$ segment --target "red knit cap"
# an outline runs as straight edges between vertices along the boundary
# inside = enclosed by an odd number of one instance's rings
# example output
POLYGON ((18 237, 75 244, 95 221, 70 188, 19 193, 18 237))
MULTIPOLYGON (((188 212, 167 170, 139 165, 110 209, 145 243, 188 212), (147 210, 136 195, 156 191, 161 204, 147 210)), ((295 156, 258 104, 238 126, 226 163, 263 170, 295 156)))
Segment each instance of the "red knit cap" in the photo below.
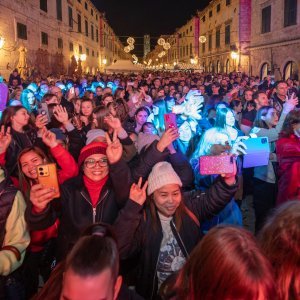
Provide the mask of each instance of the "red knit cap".
POLYGON ((79 168, 85 160, 85 159, 94 154, 102 154, 106 155, 106 152, 107 144, 106 144, 102 142, 93 142, 88 145, 82 148, 78 160, 78 162, 79 168))

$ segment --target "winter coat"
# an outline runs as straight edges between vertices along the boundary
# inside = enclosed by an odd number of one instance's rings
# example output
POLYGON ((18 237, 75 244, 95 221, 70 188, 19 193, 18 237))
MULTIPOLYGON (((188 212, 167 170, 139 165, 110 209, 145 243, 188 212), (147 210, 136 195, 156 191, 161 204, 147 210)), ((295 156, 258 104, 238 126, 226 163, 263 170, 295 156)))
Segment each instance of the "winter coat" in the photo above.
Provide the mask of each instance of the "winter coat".
MULTIPOLYGON (((157 291, 157 270, 156 270, 163 234, 159 217, 156 211, 156 220, 153 219, 150 211, 150 207, 144 207, 129 199, 126 205, 121 211, 114 225, 115 231, 117 236, 120 255, 120 259, 128 259, 134 257, 138 257, 138 272, 136 286, 137 292, 146 299, 153 299, 157 291), (155 221, 157 225, 157 230, 154 229, 155 221)), ((196 191, 186 192, 183 199, 185 205, 189 211, 193 213, 200 222, 213 217, 220 212, 231 199, 236 191, 238 185, 228 186, 219 176, 207 192, 196 191)), ((187 258, 202 236, 199 226, 187 211, 183 210, 181 217, 182 224, 180 228, 176 228, 176 221, 174 216, 171 222, 171 226, 173 233, 182 252, 187 258)))
POLYGON ((279 174, 278 188, 277 205, 278 205, 289 200, 300 200, 300 138, 293 134, 289 137, 281 138, 277 141, 276 145, 278 162, 279 162, 279 174))
POLYGON ((58 261, 64 258, 80 236, 81 231, 91 224, 98 222, 102 222, 112 224, 115 220, 119 211, 125 204, 127 200, 131 183, 130 173, 125 162, 121 161, 109 166, 109 179, 103 187, 96 207, 93 207, 88 191, 85 187, 82 174, 65 182, 61 187, 61 197, 50 202, 46 210, 38 214, 32 211, 32 204, 30 203, 26 210, 26 219, 31 230, 43 230, 54 224, 57 216, 60 220, 57 242, 57 257, 58 261))

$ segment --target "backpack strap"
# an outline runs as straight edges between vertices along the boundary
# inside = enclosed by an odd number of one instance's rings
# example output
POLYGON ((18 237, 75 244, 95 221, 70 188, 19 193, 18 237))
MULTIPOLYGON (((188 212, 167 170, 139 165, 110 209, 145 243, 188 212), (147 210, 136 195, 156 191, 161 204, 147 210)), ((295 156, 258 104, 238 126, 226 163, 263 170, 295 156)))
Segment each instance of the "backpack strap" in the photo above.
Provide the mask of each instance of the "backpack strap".
POLYGON ((200 227, 200 223, 198 219, 194 213, 186 206, 184 204, 184 208, 186 213, 194 222, 198 227, 200 227))

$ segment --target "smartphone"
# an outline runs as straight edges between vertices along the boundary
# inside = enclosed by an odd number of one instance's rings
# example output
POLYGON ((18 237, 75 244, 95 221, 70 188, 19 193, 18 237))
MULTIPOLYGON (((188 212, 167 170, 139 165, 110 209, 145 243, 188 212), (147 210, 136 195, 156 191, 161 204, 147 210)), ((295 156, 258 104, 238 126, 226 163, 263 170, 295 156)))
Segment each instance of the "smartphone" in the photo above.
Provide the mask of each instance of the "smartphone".
POLYGON ((216 156, 202 156, 199 158, 200 174, 203 175, 223 174, 228 173, 232 173, 234 169, 234 160, 233 156, 229 155, 220 155, 216 156))
POLYGON ((57 171, 56 164, 52 163, 48 163, 50 164, 44 164, 37 166, 38 182, 44 186, 44 187, 53 188, 54 188, 56 192, 55 197, 56 198, 60 197, 59 183, 58 182, 57 171))
POLYGON ((176 129, 178 128, 177 123, 176 114, 172 113, 167 113, 169 114, 164 114, 164 116, 165 130, 166 130, 170 128, 176 128, 176 129))
POLYGON ((45 103, 41 103, 40 108, 38 108, 38 114, 40 114, 47 117, 48 124, 51 120, 47 104, 45 103))
POLYGON ((246 148, 246 154, 243 155, 243 168, 246 168, 262 166, 268 165, 270 152, 270 147, 268 139, 268 137, 259 137, 255 138, 251 138, 241 141, 245 144, 246 148))

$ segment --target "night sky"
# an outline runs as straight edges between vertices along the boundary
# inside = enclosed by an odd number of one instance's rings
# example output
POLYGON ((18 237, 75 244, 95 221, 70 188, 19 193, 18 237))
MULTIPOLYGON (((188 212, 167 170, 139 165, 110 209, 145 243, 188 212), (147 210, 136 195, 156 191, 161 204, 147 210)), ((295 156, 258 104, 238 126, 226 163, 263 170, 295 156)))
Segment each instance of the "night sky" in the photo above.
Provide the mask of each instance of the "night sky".
POLYGON ((94 4, 101 12, 105 12, 106 17, 110 25, 114 31, 120 38, 124 45, 126 43, 126 39, 129 35, 135 37, 135 46, 139 46, 133 52, 138 56, 142 56, 143 47, 142 49, 143 40, 142 38, 144 34, 150 34, 152 47, 156 44, 158 36, 162 34, 170 34, 174 33, 176 28, 183 26, 192 16, 196 14, 197 9, 200 10, 206 6, 209 2, 209 0, 187 0, 183 1, 159 0, 144 1, 142 0, 129 0, 125 1, 115 0, 91 0, 94 4))

